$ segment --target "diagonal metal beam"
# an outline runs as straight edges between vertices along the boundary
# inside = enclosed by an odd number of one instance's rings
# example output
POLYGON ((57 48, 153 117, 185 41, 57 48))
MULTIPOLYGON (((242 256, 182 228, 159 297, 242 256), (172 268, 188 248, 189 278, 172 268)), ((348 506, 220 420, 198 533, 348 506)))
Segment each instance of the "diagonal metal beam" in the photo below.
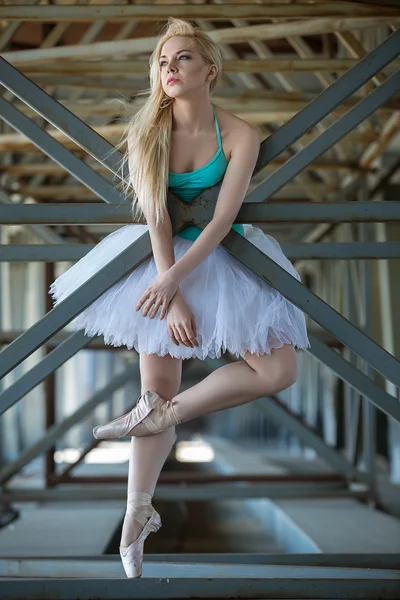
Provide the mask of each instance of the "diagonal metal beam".
POLYGON ((150 236, 147 232, 129 246, 68 297, 57 305, 0 353, 0 377, 5 375, 43 344, 100 296, 105 291, 130 271, 138 266, 152 255, 150 236))
POLYGON ((331 466, 348 478, 357 480, 370 485, 370 479, 367 474, 357 470, 355 466, 351 463, 336 449, 326 444, 319 434, 308 425, 279 399, 279 395, 259 399, 254 404, 256 407, 266 412, 273 419, 278 423, 284 426, 306 444, 315 450, 319 456, 323 459, 331 466))
MULTIPOLYGON (((227 250, 233 256, 267 283, 279 291, 288 299, 302 310, 321 326, 331 333, 344 344, 350 348, 396 385, 400 386, 400 362, 321 299, 312 292, 280 266, 237 232, 232 229, 221 243, 227 250)), ((394 398, 391 407, 391 415, 400 421, 400 405, 394 398)), ((203 230, 205 223, 195 222, 203 230)))
MULTIPOLYGON (((398 365, 397 361, 387 353, 381 348, 375 344, 375 347, 374 349, 377 354, 380 354, 379 359, 380 367, 375 367, 379 370, 385 374, 390 373, 392 373, 392 376, 395 376, 394 372, 394 368, 398 365), (389 360, 390 364, 388 369, 383 365, 382 360, 384 359, 388 360, 387 357, 389 357, 393 360, 389 360), (381 352, 377 351, 378 348, 381 352)), ((293 280, 291 284, 292 286, 293 284, 296 288, 296 284, 301 289, 302 289, 302 285, 298 282, 277 265, 274 263, 259 251, 258 252, 263 255, 262 256, 262 260, 271 262, 269 263, 274 265, 275 270, 276 268, 283 272, 280 275, 281 278, 285 279, 285 276, 289 278, 286 281, 288 284, 290 280, 293 280)), ((246 241, 244 238, 238 240, 238 245, 240 249, 241 244, 243 249, 243 250, 247 248, 252 247, 252 251, 257 250, 257 249, 251 246, 253 245, 246 241)), ((223 245, 227 247, 226 244, 230 241, 234 241, 236 237, 237 238, 241 238, 242 237, 235 233, 237 232, 231 231, 229 235, 227 236, 227 240, 223 245), (233 235, 233 240, 232 238, 233 235)), ((10 359, 11 358, 10 354, 12 354, 12 352, 8 352, 13 345, 14 343, 15 349, 17 349, 18 343, 16 343, 20 340, 14 340, 16 341, 12 344, 11 344, 9 348, 2 353, 7 355, 3 358, 10 359)), ((344 328, 346 323, 347 323, 347 328, 348 330, 349 328, 351 332, 352 326, 349 325, 346 320, 342 318, 342 322, 341 324, 344 328)), ((299 305, 299 303, 287 294, 285 293, 283 294, 288 296, 287 297, 293 301, 294 303, 299 305)), ((20 357, 24 354, 20 352, 18 352, 19 356, 17 356, 17 362, 18 360, 22 360, 24 359, 20 357)), ((206 197, 206 194, 201 194, 200 197, 200 201, 204 200, 204 197, 206 197)), ((86 306, 92 302, 95 298, 94 299, 93 295, 87 303, 86 306)), ((216 190, 211 190, 209 195, 215 195, 216 190)), ((104 272, 107 268, 109 265, 106 266, 101 272, 104 277, 104 272)), ((307 302, 305 301, 304 303, 306 312, 308 312, 307 309, 307 302)), ((32 330, 35 326, 25 334, 22 337, 26 336, 30 331, 32 335, 32 330)), ((74 294, 73 296, 78 295, 80 290, 77 290, 74 294)), ((4 368, 9 368, 10 370, 10 365, 12 365, 13 364, 9 362, 9 364, 4 368)), ((364 336, 367 340, 373 344, 374 344, 370 339, 365 336, 364 336)), ((95 275, 90 281, 92 284, 92 279, 95 279, 99 274, 95 275)), ((329 309, 336 315, 338 315, 339 314, 332 310, 334 309, 329 309)), ((61 325, 58 330, 57 328, 53 333, 54 333, 60 329, 63 325, 61 325)), ((106 285, 108 285, 108 287, 113 284, 108 282, 106 285)), ((128 248, 124 253, 120 253, 125 255, 128 251, 128 248)), ((119 274, 119 278, 127 271, 123 271, 125 272, 121 274, 119 274)), ((104 289, 103 289, 97 294, 100 295, 104 289)), ((114 259, 113 263, 119 261, 116 259, 114 259)), ((359 351, 360 355, 364 357, 363 353, 360 352, 359 351)), ((327 305, 321 301, 320 302, 327 307, 327 305)), ((77 311, 79 313, 84 307, 82 308, 81 306, 81 309, 77 311)), ((70 319, 68 320, 70 320, 76 315, 72 315, 70 319)), ((34 344, 33 339, 34 341, 34 336, 32 336, 32 341, 34 344)), ((51 334, 45 339, 48 339, 48 337, 51 337, 52 333, 51 334)), ((356 328, 353 328, 354 329, 360 334, 356 328)), ((371 350, 373 349, 372 348, 369 343, 370 349, 371 350)), ((149 237, 147 233, 147 242, 149 237)), ((60 304, 64 304, 68 299, 62 303, 60 304)), ((30 351, 28 349, 28 354, 26 355, 29 355, 30 351)), ((314 317, 310 312, 310 316, 314 317)), ((353 345, 349 344, 347 344, 351 347, 353 345)), ((393 38, 394 34, 389 39, 393 38)), ((118 259, 121 258, 121 254, 118 258, 118 259)), ((232 251, 229 248, 228 249, 228 251, 232 251)), ((234 251, 230 253, 234 254, 234 251)), ((372 365, 375 362, 371 362, 372 365)), ((84 285, 86 285, 90 282, 86 282, 88 283, 84 285)), ((329 310, 328 312, 328 317, 329 315, 329 310)), ((279 274, 279 271, 276 272, 279 274)), ((240 261, 240 257, 236 257, 239 258, 240 261)), ((82 286, 80 287, 84 287, 86 286, 82 286)), ((290 291, 289 289, 289 293, 290 295, 290 291)), ((317 318, 317 322, 319 322, 317 318)), ((321 322, 322 326, 325 326, 322 324, 321 322)), ((328 330, 330 330, 328 326, 328 330)), ((18 364, 16 363, 14 362, 14 364, 18 364)), ((385 60, 387 57, 386 55, 385 60)), ((373 62, 372 59, 371 62, 373 62)), ((368 360, 367 357, 366 360, 368 360)), ((376 54, 375 57, 376 59, 376 54)), ((201 228, 200 224, 199 225, 201 228)), ((203 226, 204 228, 204 223, 203 226)), ((146 236, 141 236, 144 237, 146 236)), ((55 310, 57 309, 52 309, 55 310)), ((52 310, 51 313, 53 312, 52 310)), ((357 351, 359 350, 354 350, 357 351)), ((389 377, 390 379, 390 374, 389 377)), ((54 325, 53 328, 54 329, 54 325)))
POLYGON ((117 375, 101 389, 96 391, 85 403, 59 423, 53 425, 47 429, 45 435, 37 442, 32 446, 26 450, 14 461, 4 466, 0 471, 0 484, 3 484, 22 469, 26 465, 39 455, 53 447, 56 441, 73 427, 78 424, 85 418, 101 403, 111 397, 114 392, 136 377, 138 372, 138 362, 137 359, 122 372, 117 375))
MULTIPOLYGON (((256 173, 330 113, 339 104, 356 91, 391 61, 398 56, 400 44, 400 31, 396 31, 387 38, 382 44, 361 60, 351 69, 309 103, 306 107, 286 123, 276 132, 262 142, 258 159, 254 172, 256 173)), ((105 166, 115 171, 110 162, 104 158, 109 151, 115 167, 121 157, 119 153, 105 140, 64 107, 38 87, 3 58, 0 58, 0 82, 43 117, 51 122, 61 131, 96 158, 105 166), (101 148, 100 154, 96 148, 101 148)))
POLYGON ((40 127, 32 120, 25 115, 4 98, 0 97, 0 117, 11 126, 28 138, 36 146, 88 188, 106 202, 113 204, 127 203, 125 197, 105 178, 80 159, 71 151, 66 148, 46 131, 40 127))
POLYGON ((338 119, 328 128, 314 140, 307 145, 299 152, 293 156, 271 174, 256 188, 245 197, 248 202, 262 202, 274 194, 301 172, 313 161, 324 153, 373 113, 389 98, 400 91, 400 71, 392 75, 383 83, 371 93, 360 101, 344 115, 338 119))
POLYGON ((0 395, 0 415, 15 404, 41 382, 80 350, 84 348, 87 344, 97 336, 86 336, 81 329, 68 337, 68 339, 58 345, 39 362, 4 390, 0 395))
POLYGON ((400 51, 400 29, 390 36, 372 52, 358 62, 356 66, 343 75, 334 83, 315 98, 311 102, 264 141, 261 145, 260 152, 256 166, 255 172, 264 167, 325 117, 329 115, 337 106, 373 77, 378 72, 399 55, 400 51))
POLYGON ((309 337, 311 343, 311 347, 307 351, 320 361, 331 369, 354 389, 361 394, 367 397, 374 404, 388 415, 400 421, 400 403, 396 398, 385 391, 366 375, 349 362, 343 358, 339 354, 317 339, 314 335, 310 334, 309 337))
MULTIPOLYGON (((119 151, 109 142, 65 107, 4 59, 0 56, 0 83, 46 120, 53 125, 106 167, 114 174, 118 171, 118 164, 122 157, 119 151)), ((127 176, 127 167, 124 172, 124 176, 127 176)))
MULTIPOLYGON (((223 241, 224 247, 243 264, 308 314, 323 327, 361 356, 396 385, 400 385, 400 363, 391 355, 317 296, 307 289, 285 270, 235 231, 231 230, 223 241)), ((0 355, 0 377, 7 373, 45 342, 131 269, 136 267, 151 254, 150 236, 147 232, 93 276, 72 294, 54 308, 44 317, 8 346, 0 355)), ((399 403, 394 399, 385 408, 389 405, 391 416, 400 420, 399 403)))

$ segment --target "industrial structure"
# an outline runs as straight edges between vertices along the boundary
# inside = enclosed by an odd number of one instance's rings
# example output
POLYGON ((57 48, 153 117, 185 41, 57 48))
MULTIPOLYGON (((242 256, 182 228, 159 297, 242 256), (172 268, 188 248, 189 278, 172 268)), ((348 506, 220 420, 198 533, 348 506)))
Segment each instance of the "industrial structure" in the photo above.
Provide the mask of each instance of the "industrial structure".
MULTIPOLYGON (((397 0, 341 0, 279 0, 197 3, 48 0, 7 0, 0 5, 0 345, 0 598, 111 598, 400 598, 400 193, 400 8, 397 0), (223 81, 213 94, 214 103, 259 126, 262 143, 252 181, 236 223, 251 223, 274 236, 301 275, 301 283, 232 229, 221 244, 235 257, 306 313, 311 347, 299 353, 300 373, 297 382, 283 393, 183 424, 177 429, 178 440, 162 472, 154 500, 163 516, 163 529, 147 540, 143 578, 127 580, 118 559, 118 540, 126 499, 128 441, 102 442, 93 438, 91 427, 129 410, 140 392, 138 353, 70 329, 72 320, 117 281, 151 255, 150 235, 144 234, 55 308, 47 290, 51 282, 109 233, 131 220, 131 206, 117 189, 120 154, 114 147, 123 130, 120 96, 128 98, 133 112, 144 100, 136 93, 148 87, 148 61, 160 26, 170 15, 192 20, 219 43, 224 57, 223 81)), ((168 203, 175 234, 190 222, 203 229, 211 219, 220 187, 218 183, 187 204, 169 192, 168 203)), ((215 368, 237 359, 226 352, 218 360, 184 360, 182 389, 192 386, 215 368)))

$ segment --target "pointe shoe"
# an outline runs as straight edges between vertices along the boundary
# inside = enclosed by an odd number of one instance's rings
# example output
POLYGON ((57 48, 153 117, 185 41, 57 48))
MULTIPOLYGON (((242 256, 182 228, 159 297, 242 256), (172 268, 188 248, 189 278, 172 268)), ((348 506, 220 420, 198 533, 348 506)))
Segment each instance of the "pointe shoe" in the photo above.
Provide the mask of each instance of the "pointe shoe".
POLYGON ((127 413, 115 419, 104 425, 97 426, 93 430, 93 434, 96 439, 102 439, 119 438, 127 436, 146 436, 156 434, 161 432, 168 427, 182 423, 176 411, 173 407, 174 403, 172 400, 164 400, 155 392, 149 390, 140 396, 134 408, 127 413), (151 418, 148 416, 151 412, 151 418))
POLYGON ((143 525, 143 529, 136 540, 127 547, 119 546, 119 552, 125 573, 128 578, 139 578, 142 574, 143 550, 145 540, 150 533, 158 531, 162 525, 160 516, 151 504, 151 495, 146 493, 136 492, 134 495, 140 508, 137 508, 128 504, 127 513, 143 525))

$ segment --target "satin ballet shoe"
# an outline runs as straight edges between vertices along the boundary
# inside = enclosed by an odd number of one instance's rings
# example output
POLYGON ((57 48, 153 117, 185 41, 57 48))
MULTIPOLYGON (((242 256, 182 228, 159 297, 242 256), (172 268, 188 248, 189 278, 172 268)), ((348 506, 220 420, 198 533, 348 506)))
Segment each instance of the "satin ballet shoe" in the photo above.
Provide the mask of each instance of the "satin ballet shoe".
POLYGON ((160 516, 151 504, 151 495, 143 492, 136 492, 130 495, 134 497, 137 508, 128 502, 127 513, 144 526, 137 539, 128 546, 119 546, 119 552, 125 573, 128 578, 139 578, 142 574, 142 568, 144 543, 149 533, 158 531, 162 525, 160 516))
POLYGON ((148 390, 138 398, 137 402, 133 409, 127 413, 115 419, 104 425, 97 426, 93 430, 93 434, 96 439, 102 439, 119 438, 127 436, 146 436, 156 434, 161 432, 167 428, 181 423, 180 419, 174 406, 173 400, 164 400, 155 392, 148 390))

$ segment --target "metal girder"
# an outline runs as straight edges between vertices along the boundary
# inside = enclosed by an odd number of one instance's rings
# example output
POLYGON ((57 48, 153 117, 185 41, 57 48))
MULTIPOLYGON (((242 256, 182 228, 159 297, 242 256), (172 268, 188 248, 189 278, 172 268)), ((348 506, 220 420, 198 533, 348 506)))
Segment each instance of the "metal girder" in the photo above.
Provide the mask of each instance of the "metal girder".
MULTIPOLYGON (((232 230, 223 242, 223 246, 237 258, 243 262, 238 254, 245 255, 245 250, 253 256, 253 262, 250 266, 256 274, 260 274, 269 283, 278 289, 290 300, 309 313, 311 317, 335 335, 393 381, 398 382, 400 378, 396 374, 399 364, 395 359, 344 319, 335 311, 307 290, 308 297, 304 295, 305 291, 300 283, 282 269, 236 232, 232 230), (329 317, 331 321, 333 316, 338 329, 329 329, 329 317), (262 271, 268 265, 273 277, 264 275, 262 271), (295 300, 296 292, 303 296, 300 302, 295 300), (319 318, 319 312, 324 313, 325 318, 319 318), (314 309, 310 311, 311 304, 314 303, 314 309), (260 262, 261 257, 261 269, 256 264, 260 262), (342 337, 336 335, 339 329, 342 337), (351 339, 356 337, 355 344, 351 339)), ((22 336, 28 348, 21 351, 20 338, 16 340, 2 353, 5 363, 3 370, 4 374, 16 365, 49 338, 100 295, 129 270, 127 266, 120 266, 119 272, 115 274, 115 267, 125 259, 129 253, 131 247, 139 246, 141 241, 145 238, 142 246, 151 253, 149 246, 149 237, 147 233, 123 252, 62 303, 47 315, 57 315, 57 308, 68 309, 67 319, 59 317, 58 322, 49 324, 50 319, 45 323, 44 330, 47 325, 47 332, 40 331, 40 324, 46 321, 45 317, 22 336), (110 266, 114 267, 115 278, 105 284, 100 281, 105 276, 107 269, 111 271, 110 266), (93 287, 93 283, 98 283, 97 289, 87 301, 86 287, 93 287), (16 360, 12 360, 12 355, 15 350, 16 360), (78 309, 72 307, 80 303, 78 309)), ((357 72, 361 77, 361 71, 365 77, 365 72, 373 63, 377 69, 382 68, 382 62, 391 60, 388 56, 394 50, 393 45, 397 40, 398 31, 368 57, 368 61, 359 61, 363 64, 357 72), (378 55, 380 59, 379 68, 376 63, 378 55)), ((202 210, 195 222, 200 228, 204 228, 206 221, 204 212, 210 212, 203 205, 205 200, 209 200, 215 198, 220 186, 215 186, 210 191, 199 195, 197 205, 202 210)), ((347 84, 343 84, 343 80, 349 72, 318 98, 330 91, 340 80, 342 84, 339 88, 348 95, 351 78, 346 80, 347 84)), ((143 256, 134 264, 134 268, 148 256, 143 256)), ((258 163, 259 165, 262 152, 260 152, 258 163)), ((293 136, 299 135, 298 130, 293 136)), ((320 107, 325 103, 320 101, 320 107)), ((271 137, 267 141, 271 143, 271 137)))
MULTIPOLYGON (((287 243, 281 243, 282 250, 287 257, 292 260, 301 259, 311 260, 316 259, 364 259, 368 258, 379 259, 387 259, 400 258, 400 242, 342 242, 340 243, 301 243, 297 244, 287 243)), ((42 261, 46 262, 69 261, 75 261, 80 259, 97 245, 93 243, 81 244, 52 244, 0 245, 0 262, 16 262, 20 261, 29 262, 42 261)))
POLYGON ((94 337, 86 336, 82 330, 71 334, 68 339, 61 343, 44 357, 44 358, 12 384, 5 389, 0 395, 0 415, 14 405, 25 395, 29 392, 69 359, 88 344, 94 337))
MULTIPOLYGON (((261 146, 255 172, 262 168, 327 116, 342 102, 369 80, 387 64, 400 54, 400 31, 396 31, 391 35, 379 46, 358 62, 356 66, 343 75, 315 98, 305 107, 270 136, 265 141, 261 146)), ((264 196, 260 201, 266 201, 264 196)))
MULTIPOLYGON (((4 59, 0 56, 0 83, 50 123, 76 143, 90 155, 96 159, 104 166, 110 169, 112 175, 116 174, 122 155, 115 149, 113 145, 96 132, 88 125, 65 107, 4 59)), ((110 202, 117 202, 116 196, 107 194, 104 200, 110 202)), ((9 114, 15 121, 16 112, 9 110, 9 114)), ((128 175, 127 168, 124 168, 124 176, 128 175)), ((122 195, 118 202, 124 201, 122 195)))
MULTIPOLYGON (((282 188, 287 182, 291 180, 313 161, 328 150, 348 133, 374 112, 390 97, 400 91, 400 72, 394 74, 366 97, 361 100, 344 115, 337 120, 321 134, 288 160, 270 175, 246 197, 249 202, 263 202, 282 188)), ((398 46, 400 48, 400 37, 398 46)))
POLYGON ((272 418, 277 422, 281 424, 305 443, 316 451, 318 455, 326 461, 330 465, 349 479, 355 479, 369 485, 370 481, 368 475, 360 471, 343 456, 340 451, 327 445, 320 435, 304 422, 301 417, 292 412, 279 398, 279 393, 277 395, 262 399, 255 402, 255 406, 266 412, 272 418))
MULTIPOLYGON (((247 202, 243 203, 234 222, 239 223, 257 223, 261 224, 282 222, 286 223, 293 222, 299 223, 316 222, 332 222, 336 223, 351 222, 400 221, 400 202, 353 202, 349 202, 299 203, 261 203, 247 202)), ((26 224, 30 223, 53 224, 132 224, 131 206, 126 203, 118 206, 100 203, 65 203, 61 204, 28 204, 0 205, 0 224, 26 224)), ((183 205, 182 201, 170 198, 168 208, 175 213, 177 219, 182 219, 184 224, 192 222, 198 224, 200 220, 207 222, 212 219, 216 201, 195 199, 189 204, 183 205)))
MULTIPOLYGON (((52 448, 57 440, 90 414, 101 403, 111 397, 113 393, 128 382, 134 379, 138 371, 137 359, 133 364, 128 366, 123 372, 117 375, 101 389, 96 391, 77 409, 66 417, 60 422, 47 429, 45 433, 38 442, 22 452, 20 456, 12 462, 5 465, 0 471, 0 484, 4 483, 40 454, 52 448)), ((8 390, 19 384, 19 380, 13 385, 4 391, 0 398, 7 394, 8 390)), ((34 371, 35 367, 21 378, 23 385, 25 377, 34 371)), ((40 379, 31 386, 37 385, 42 380, 40 379)), ((38 366, 41 366, 45 359, 43 359, 38 366)), ((4 402, 8 400, 6 395, 4 402)), ((58 368, 58 364, 53 368, 58 368)))
POLYGON ((89 166, 72 152, 66 148, 46 131, 40 127, 32 120, 25 115, 4 98, 0 97, 0 117, 11 126, 29 139, 55 162, 61 166, 100 198, 105 201, 113 205, 123 203, 128 204, 124 196, 119 192, 115 186, 104 177, 89 166))
MULTIPOLYGON (((317 498, 366 497, 368 488, 353 490, 340 482, 296 483, 242 483, 238 486, 236 482, 231 483, 188 484, 182 486, 174 484, 158 484, 154 494, 155 501, 166 501, 170 502, 183 501, 187 502, 208 501, 217 501, 229 499, 268 498, 272 499, 295 498, 317 498)), ((107 486, 103 485, 84 487, 72 487, 68 489, 11 489, 0 494, 0 502, 58 502, 85 501, 126 500, 126 484, 107 486)))
MULTIPOLYGON (((356 91, 389 63, 399 55, 400 30, 392 34, 380 45, 314 99, 302 110, 270 136, 262 142, 258 159, 253 174, 254 175, 331 112, 339 104, 356 91)), ((0 81, 3 85, 47 120, 53 123, 56 127, 88 152, 106 167, 113 171, 121 156, 115 149, 98 134, 92 130, 69 111, 31 81, 8 62, 0 57, 0 81), (111 152, 112 159, 108 160, 105 156, 111 152), (110 160, 115 162, 112 168, 110 160)), ((128 176, 124 171, 124 177, 128 176)))
MULTIPOLYGON (((313 319, 356 352, 390 380, 400 386, 400 364, 396 359, 309 290, 276 263, 234 230, 231 230, 223 241, 224 245, 231 254, 246 266, 251 268, 253 272, 275 288, 296 305, 310 315, 313 319)), ((6 374, 58 331, 132 268, 134 268, 150 255, 151 247, 148 231, 92 277, 6 348, 0 355, 1 360, 0 375, 6 374)), ((389 408, 391 416, 399 420, 399 404, 395 399, 390 397, 392 401, 385 401, 385 412, 389 408)))
POLYGON ((147 258, 151 256, 151 245, 150 236, 147 232, 98 272, 63 301, 57 305, 0 353, 0 378, 6 374, 60 330, 89 305, 123 276, 143 262, 147 258))
POLYGON ((387 393, 370 378, 346 360, 342 358, 339 354, 321 342, 314 336, 310 334, 311 347, 307 351, 335 372, 338 376, 349 384, 354 389, 369 399, 374 404, 388 415, 400 421, 400 402, 393 396, 387 393))
POLYGON ((152 563, 144 565, 144 577, 132 581, 122 575, 118 578, 78 577, 55 579, 37 577, 25 580, 18 578, 2 578, 2 600, 37 600, 38 597, 88 600, 95 598, 109 600, 130 600, 133 596, 147 600, 184 599, 193 598, 194 590, 196 598, 212 598, 216 599, 229 598, 286 598, 305 599, 336 598, 358 600, 370 600, 378 598, 382 600, 395 600, 398 596, 400 572, 393 570, 351 568, 269 565, 233 565, 152 563))
MULTIPOLYGON (((143 563, 175 563, 242 564, 277 565, 297 566, 336 567, 383 569, 389 569, 400 570, 400 554, 372 553, 359 554, 349 553, 300 553, 278 554, 257 552, 239 553, 145 553, 143 557, 143 563)), ((72 569, 81 565, 83 569, 90 569, 91 565, 99 567, 113 563, 120 563, 119 555, 94 555, 96 556, 60 557, 0 558, 0 577, 23 574, 29 572, 33 573, 35 568, 40 567, 43 572, 55 575, 68 574, 64 569, 69 567, 72 569)))

